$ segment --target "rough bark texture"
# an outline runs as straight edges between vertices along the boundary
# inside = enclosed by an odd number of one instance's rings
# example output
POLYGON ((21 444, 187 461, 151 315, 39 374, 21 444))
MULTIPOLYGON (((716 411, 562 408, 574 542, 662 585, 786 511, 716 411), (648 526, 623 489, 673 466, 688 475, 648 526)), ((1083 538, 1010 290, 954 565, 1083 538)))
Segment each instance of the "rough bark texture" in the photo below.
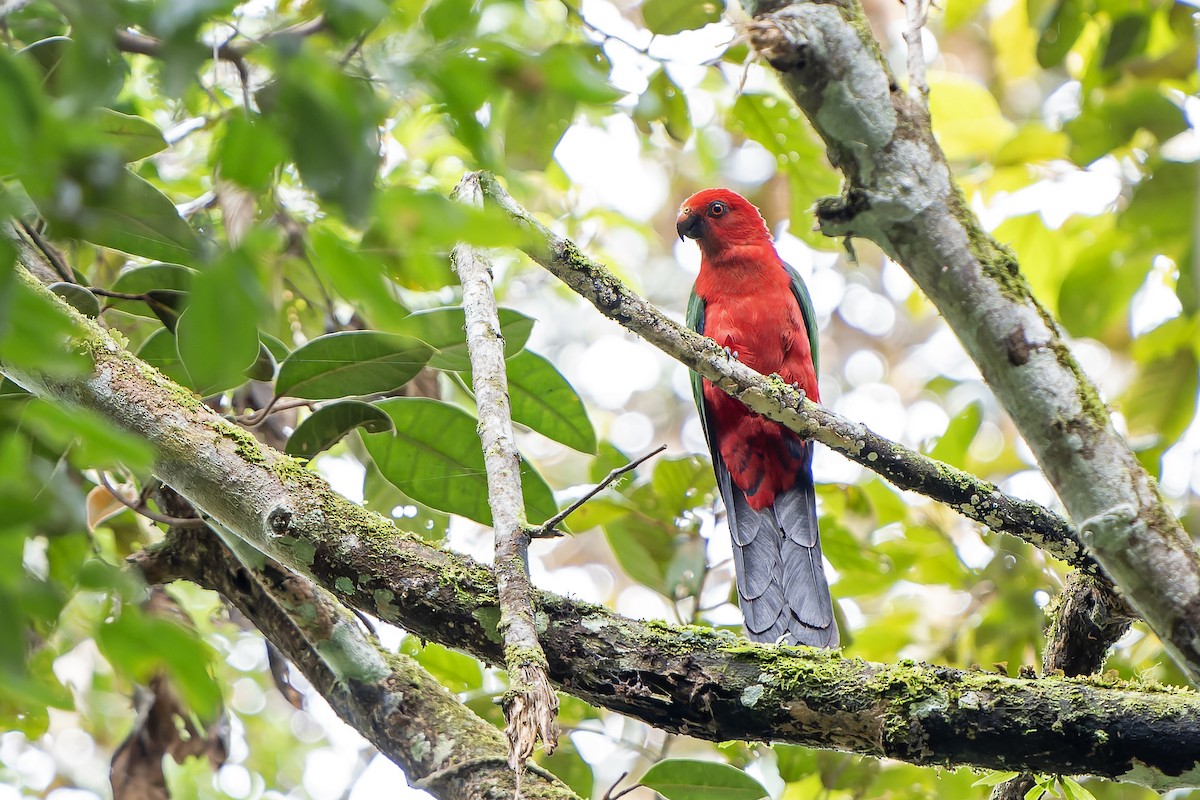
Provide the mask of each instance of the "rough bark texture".
POLYGON ((1016 536, 1108 583, 1068 522, 1038 504, 1005 496, 994 484, 899 445, 798 395, 794 389, 776 376, 767 378, 728 356, 716 343, 673 321, 621 283, 608 269, 584 255, 574 243, 553 233, 516 202, 491 176, 481 175, 484 193, 531 233, 525 252, 609 317, 738 398, 755 411, 837 451, 878 474, 900 488, 914 491, 943 503, 967 517, 1002 532, 1016 536))
MULTIPOLYGON (((720 741, 734 739, 781 741, 895 758, 918 764, 959 765, 1070 774, 1088 773, 1165 788, 1200 784, 1200 698, 1190 691, 1062 679, 1027 680, 913 663, 875 664, 816 650, 753 645, 729 633, 632 621, 598 607, 539 592, 539 633, 553 679, 561 688, 589 702, 640 718, 664 729, 720 741)), ((309 575, 341 600, 433 641, 464 649, 495 664, 503 661, 495 574, 463 556, 437 550, 338 495, 299 462, 269 449, 125 351, 92 321, 83 319, 63 305, 87 334, 71 345, 94 358, 94 371, 82 376, 56 376, 0 365, 18 383, 51 402, 86 407, 149 442, 156 451, 155 474, 232 534, 284 565, 309 575)))
POLYGON ((886 65, 857 0, 788 5, 750 1, 747 10, 755 17, 748 30, 752 46, 775 68, 787 90, 824 140, 831 162, 846 175, 844 194, 818 202, 818 222, 826 235, 869 238, 905 268, 946 319, 1025 438, 1074 520, 1089 551, 1160 637, 1175 660, 1194 682, 1200 678, 1200 563, 1193 545, 1162 499, 1156 485, 1111 424, 1107 408, 1069 350, 1054 318, 1032 295, 1012 252, 989 237, 967 206, 932 135, 927 112, 900 89, 886 65))
MULTIPOLYGON (((411 657, 385 651, 359 629, 357 621, 310 580, 242 545, 244 564, 212 530, 202 527, 175 527, 164 542, 130 559, 149 584, 162 584, 184 578, 221 594, 255 625, 309 681, 342 718, 403 769, 414 785, 442 799, 511 797, 515 790, 514 775, 507 767, 507 748, 500 731, 471 712, 411 657)), ((521 785, 524 797, 569 800, 577 797, 568 787, 538 771, 526 775, 521 785)), ((167 501, 174 516, 191 514, 190 506, 177 497, 167 501)))
MULTIPOLYGON (((490 265, 476 248, 460 244, 452 252, 452 263, 462 285, 467 339, 478 418, 478 429, 483 450, 495 543, 494 562, 500 606, 499 630, 503 638, 510 685, 503 704, 511 750, 511 767, 519 773, 539 738, 552 753, 557 743, 556 718, 559 703, 546 674, 546 659, 538 640, 527 559, 530 537, 526 525, 520 475, 521 462, 513 434, 504 349, 490 265)), ((481 207, 483 197, 476 177, 466 176, 456 191, 457 200, 481 207)))

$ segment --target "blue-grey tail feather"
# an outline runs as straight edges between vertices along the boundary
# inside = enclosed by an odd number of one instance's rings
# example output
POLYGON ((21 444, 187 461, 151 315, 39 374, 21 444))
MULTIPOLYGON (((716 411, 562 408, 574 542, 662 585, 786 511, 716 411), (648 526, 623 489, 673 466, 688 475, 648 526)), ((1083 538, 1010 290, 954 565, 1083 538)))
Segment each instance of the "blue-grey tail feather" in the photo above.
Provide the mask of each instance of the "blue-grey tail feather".
POLYGON ((716 464, 718 486, 726 506, 731 534, 740 605, 749 637, 754 641, 775 642, 786 636, 788 643, 827 647, 836 647, 839 639, 820 547, 811 463, 812 444, 806 442, 804 463, 793 488, 777 496, 773 505, 760 511, 751 509, 743 492, 735 485, 723 463, 716 464))

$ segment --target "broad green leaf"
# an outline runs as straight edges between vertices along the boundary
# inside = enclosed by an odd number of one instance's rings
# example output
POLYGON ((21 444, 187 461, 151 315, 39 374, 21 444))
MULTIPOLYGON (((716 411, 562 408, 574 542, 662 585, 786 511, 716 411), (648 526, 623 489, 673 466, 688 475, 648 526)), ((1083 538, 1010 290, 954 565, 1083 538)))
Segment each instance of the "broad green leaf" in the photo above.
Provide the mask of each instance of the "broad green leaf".
POLYGON ((719 21, 724 10, 724 3, 720 0, 646 0, 642 6, 643 21, 648 29, 656 34, 669 35, 700 28, 707 24, 719 21))
POLYGON ((29 160, 34 157, 34 165, 54 168, 50 165, 37 165, 35 156, 39 142, 43 142, 42 130, 47 114, 44 97, 38 89, 28 61, 10 56, 7 47, 0 54, 0 119, 5 120, 0 126, 0 176, 16 174, 31 166, 29 160))
POLYGON ((650 80, 646 90, 640 97, 633 113, 633 118, 642 132, 648 135, 651 131, 651 122, 660 122, 670 137, 678 142, 685 142, 692 133, 691 118, 686 98, 683 92, 671 79, 665 69, 661 69, 650 80))
POLYGON ((1020 773, 1012 771, 988 770, 981 775, 982 776, 971 785, 975 786, 994 786, 1007 781, 1017 776, 1020 773))
MULTIPOLYGON (((604 525, 605 536, 619 564, 629 577, 647 587, 669 596, 674 596, 668 584, 667 572, 676 554, 677 531, 670 522, 661 522, 635 511, 604 525)), ((579 524, 572 514, 573 524, 579 524)))
POLYGON ((235 114, 229 118, 216 148, 216 160, 222 177, 253 191, 265 191, 273 182, 276 172, 287 158, 287 146, 276 130, 260 118, 235 114))
POLYGON ((199 247, 199 239, 189 224, 182 218, 169 198, 144 179, 126 170, 121 170, 113 185, 89 187, 85 194, 91 193, 93 202, 87 210, 68 219, 55 215, 56 209, 35 197, 35 201, 46 216, 62 225, 64 234, 133 255, 169 262, 186 262, 194 259, 199 247))
POLYGON ((352 331, 331 334, 314 339, 293 351, 281 364, 276 384, 276 395, 311 399, 324 399, 393 391, 408 382, 425 366, 433 352, 432 348, 418 339, 408 336, 370 331, 352 331))
POLYGON ((550 88, 586 104, 604 106, 614 103, 623 97, 624 93, 614 88, 609 81, 611 65, 602 48, 591 44, 559 42, 550 46, 536 60, 550 88))
POLYGON ((434 0, 427 8, 421 18, 426 29, 435 41, 442 41, 463 34, 473 29, 478 20, 479 13, 474 0, 434 0))
POLYGON ((595 454, 596 450, 596 436, 584 404, 573 388, 551 363, 541 356, 523 349, 506 361, 510 402, 513 421, 527 426, 545 436, 582 452, 595 454))
POLYGON ((1004 117, 995 98, 985 85, 965 76, 941 71, 931 71, 928 76, 930 91, 930 110, 935 136, 949 160, 982 160, 992 158, 997 151, 1015 132, 1016 126, 1004 117))
POLYGON ((121 466, 136 470, 148 468, 154 461, 154 451, 145 441, 113 425, 94 413, 83 409, 67 409, 38 400, 28 405, 23 414, 22 423, 39 432, 41 437, 59 447, 70 448, 72 461, 84 468, 109 468, 121 466))
POLYGON ((81 313, 90 317, 98 317, 100 313, 100 303, 98 298, 86 288, 75 283, 55 282, 46 287, 63 299, 81 313))
POLYGON ((360 401, 349 400, 330 404, 322 407, 302 421, 289 438, 285 450, 287 454, 305 459, 310 459, 334 445, 354 429, 360 427, 371 433, 379 433, 393 430, 391 418, 377 407, 360 401))
POLYGON ((118 150, 125 161, 131 162, 140 160, 161 151, 167 147, 161 131, 153 124, 141 117, 126 114, 102 107, 98 112, 97 125, 103 140, 118 150))
POLYGON ((310 51, 301 51, 286 58, 277 73, 277 82, 259 92, 260 104, 280 135, 287 140, 293 160, 304 182, 326 202, 340 207, 352 222, 360 223, 366 219, 374 191, 376 174, 380 165, 378 133, 383 107, 369 81, 348 75, 333 61, 315 57, 310 51))
MULTIPOLYGON (((477 420, 459 407, 426 398, 393 398, 376 404, 392 418, 396 432, 363 435, 368 450, 382 474, 409 496, 430 507, 469 518, 486 525, 491 525, 491 512, 488 503, 487 482, 481 445, 476 429, 477 420)), ((522 461, 521 478, 527 518, 533 524, 540 524, 558 511, 551 490, 533 467, 522 461)))
POLYGON ((1057 6, 1053 13, 1049 15, 1046 23, 1041 29, 1036 51, 1039 64, 1044 68, 1056 67, 1062 62, 1081 34, 1090 15, 1090 5, 1084 0, 1058 0, 1057 6))
POLYGON ((638 783, 659 793, 668 800, 711 800, 716 797, 726 800, 761 800, 771 795, 759 782, 742 771, 727 764, 717 762, 682 759, 668 759, 654 764, 642 777, 638 783))
MULTIPOLYGON (((83 335, 68 314, 55 303, 17 279, 14 271, 0 267, 0 360, 19 366, 57 374, 68 374, 81 372, 91 367, 89 359, 66 346, 68 339, 83 335)), ((0 257, 9 243, 7 239, 0 237, 0 257)))
POLYGON ((651 482, 657 501, 657 507, 674 518, 705 504, 705 497, 714 493, 716 489, 712 466, 697 456, 685 456, 678 458, 660 458, 654 466, 651 482))
POLYGON ((776 157, 777 169, 787 177, 791 198, 791 224, 788 230, 814 248, 830 250, 840 247, 837 242, 813 230, 812 205, 817 198, 838 192, 839 178, 828 162, 824 146, 820 144, 794 104, 769 95, 741 94, 734 103, 728 123, 730 129, 752 139, 776 157))
POLYGON ((155 263, 123 271, 112 284, 111 290, 123 294, 146 295, 146 300, 107 299, 110 306, 132 314, 162 318, 167 313, 174 319, 181 313, 186 295, 190 291, 196 270, 176 264, 155 263))
POLYGON ((967 452, 979 430, 982 420, 982 410, 979 403, 973 402, 964 407, 957 415, 951 419, 945 431, 929 453, 930 457, 948 464, 961 467, 965 464, 967 452))
POLYGON ((206 721, 214 721, 221 706, 221 690, 210 671, 215 656, 210 646, 198 638, 196 634, 171 619, 143 614, 137 607, 126 605, 115 619, 100 626, 96 635, 96 642, 103 656, 117 669, 143 684, 161 670, 165 670, 182 696, 190 710, 206 721))
POLYGON ((1159 452, 1178 438, 1195 416, 1200 368, 1195 351, 1190 348, 1182 348, 1174 353, 1139 365, 1138 374, 1118 403, 1125 416, 1131 437, 1154 437, 1155 447, 1159 452))
POLYGON ((401 652, 412 657, 438 679, 440 683, 452 692, 458 693, 480 689, 483 682, 483 672, 480 664, 475 658, 455 651, 430 641, 422 645, 416 636, 407 636, 401 645, 401 652))
POLYGON ((176 347, 189 378, 189 385, 203 393, 206 387, 238 385, 245 380, 244 374, 259 356, 259 342, 257 326, 259 310, 265 305, 252 261, 246 253, 238 251, 228 254, 197 274, 193 280, 186 311, 179 319, 176 331, 176 347))
POLYGON ((315 225, 310 228, 308 239, 314 267, 348 303, 354 304, 376 329, 393 330, 410 313, 397 297, 397 286, 387 279, 387 268, 378 254, 365 252, 354 243, 343 238, 328 227, 315 225))
MULTIPOLYGON (((415 312, 400 322, 397 327, 398 332, 419 338, 437 351, 429 358, 429 366, 438 369, 461 371, 471 369, 465 336, 465 313, 461 307, 448 307, 415 312)), ((505 341, 505 355, 510 358, 522 349, 532 330, 534 320, 512 309, 500 308, 498 316, 505 341)))

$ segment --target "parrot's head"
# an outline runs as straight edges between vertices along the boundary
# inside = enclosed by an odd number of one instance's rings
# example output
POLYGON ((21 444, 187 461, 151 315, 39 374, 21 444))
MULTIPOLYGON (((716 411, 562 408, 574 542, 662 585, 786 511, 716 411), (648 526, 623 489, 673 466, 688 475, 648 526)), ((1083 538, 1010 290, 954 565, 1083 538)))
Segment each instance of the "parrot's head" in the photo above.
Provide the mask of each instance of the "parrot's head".
POLYGON ((755 206, 739 194, 724 188, 704 189, 690 197, 681 205, 676 227, 681 240, 685 237, 697 240, 703 252, 712 252, 730 246, 750 245, 771 241, 770 233, 762 216, 755 206))

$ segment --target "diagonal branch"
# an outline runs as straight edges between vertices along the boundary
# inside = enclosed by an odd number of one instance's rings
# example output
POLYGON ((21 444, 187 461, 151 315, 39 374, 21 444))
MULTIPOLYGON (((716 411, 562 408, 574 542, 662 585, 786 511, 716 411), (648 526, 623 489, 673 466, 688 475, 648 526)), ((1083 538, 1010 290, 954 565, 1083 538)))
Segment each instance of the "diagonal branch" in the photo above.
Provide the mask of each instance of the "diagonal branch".
MULTIPOLYGON (((478 410, 478 429, 483 450, 495 543, 494 567, 497 575, 500 612, 498 631, 502 634, 510 687, 503 700, 510 748, 510 765, 516 774, 519 792, 521 771, 539 738, 551 753, 557 744, 556 717, 559 703, 547 676, 546 658, 538 639, 527 558, 530 535, 525 519, 521 479, 521 462, 513 433, 504 350, 490 266, 483 254, 469 245, 458 244, 450 257, 462 284, 467 343, 478 410)), ((458 201, 481 207, 483 200, 477 177, 468 174, 454 191, 458 201)))
POLYGON ((948 322, 1025 439, 1075 522, 1090 553, 1162 640, 1169 653, 1194 683, 1200 677, 1200 556, 1161 496, 1156 484, 1112 425, 1108 409, 1072 354, 1054 317, 1033 296, 1013 253, 993 240, 968 208, 930 128, 928 113, 898 86, 872 36, 858 0, 780 6, 773 0, 751 0, 746 9, 756 17, 749 27, 750 42, 778 73, 784 86, 826 144, 830 161, 845 174, 844 195, 819 201, 816 214, 822 231, 831 236, 869 238, 903 266, 948 322))
MULTIPOLYGON (((243 561, 209 528, 193 525, 171 528, 165 542, 134 555, 130 560, 149 584, 163 584, 184 578, 221 594, 297 667, 346 722, 352 725, 404 771, 415 784, 439 798, 510 796, 515 790, 513 775, 506 767, 506 747, 499 731, 469 710, 410 657, 381 650, 377 643, 365 636, 348 613, 308 579, 255 552, 243 561)), ((526 798, 579 799, 568 788, 536 771, 526 778, 521 791, 526 798)), ((191 510, 186 502, 167 489, 168 502, 180 515, 191 510)))
MULTIPOLYGON (((899 759, 917 764, 956 765, 1068 774, 1088 773, 1166 789, 1200 784, 1200 696, 1188 690, 1048 678, 1029 680, 913 663, 874 664, 828 652, 753 644, 726 632, 629 620, 597 606, 539 592, 539 626, 551 676, 559 687, 586 701, 636 717, 664 729, 713 740, 781 741, 899 759)), ((64 346, 89 355, 95 364, 90 374, 61 375, 2 362, 0 370, 45 400, 70 407, 83 406, 148 442, 155 452, 154 474, 239 538, 288 567, 307 574, 342 601, 431 640, 463 649, 494 664, 504 658, 496 626, 498 602, 494 572, 470 559, 435 548, 342 497, 302 464, 260 443, 132 355, 97 324, 74 311, 18 267, 18 276, 66 314, 82 333, 64 346)))
POLYGON ((1103 578, 1096 563, 1086 555, 1075 531, 1065 520, 1037 504, 1003 495, 994 484, 897 444, 798 395, 794 389, 775 376, 768 379, 738 361, 729 359, 716 343, 665 317, 658 309, 628 289, 608 269, 584 255, 574 243, 551 232, 522 207, 488 174, 480 177, 486 195, 533 234, 525 250, 533 258, 606 315, 746 403, 751 409, 831 448, 884 477, 899 488, 915 491, 945 504, 969 518, 998 531, 1017 536, 1080 569, 1103 578))

